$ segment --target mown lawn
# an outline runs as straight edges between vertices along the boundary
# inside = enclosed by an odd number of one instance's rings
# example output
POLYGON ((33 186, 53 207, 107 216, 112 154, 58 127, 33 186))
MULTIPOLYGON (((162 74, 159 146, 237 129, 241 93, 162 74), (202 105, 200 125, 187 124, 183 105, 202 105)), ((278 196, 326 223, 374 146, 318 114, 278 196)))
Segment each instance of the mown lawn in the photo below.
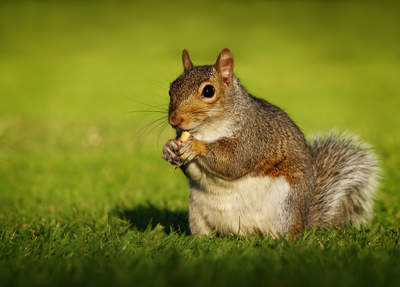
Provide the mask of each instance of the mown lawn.
POLYGON ((1 1, 0 6, 0 286, 80 285, 85 286, 135 285, 172 286, 242 285, 355 286, 359 285, 400 286, 400 154, 400 33, 399 4, 332 1, 211 2, 145 2, 141 3, 76 1, 51 3, 46 1, 26 2, 1 1), (219 51, 228 46, 235 56, 235 71, 249 91, 274 103, 286 110, 308 135, 335 127, 356 134, 373 145, 380 158, 383 171, 375 208, 376 215, 372 222, 361 230, 333 231, 311 231, 289 242, 284 238, 255 237, 245 238, 191 237, 187 225, 188 186, 182 173, 160 160, 162 144, 174 134, 160 113, 147 111, 166 110, 168 102, 168 85, 182 70, 180 55, 182 49, 187 48, 196 64, 214 63, 219 51))

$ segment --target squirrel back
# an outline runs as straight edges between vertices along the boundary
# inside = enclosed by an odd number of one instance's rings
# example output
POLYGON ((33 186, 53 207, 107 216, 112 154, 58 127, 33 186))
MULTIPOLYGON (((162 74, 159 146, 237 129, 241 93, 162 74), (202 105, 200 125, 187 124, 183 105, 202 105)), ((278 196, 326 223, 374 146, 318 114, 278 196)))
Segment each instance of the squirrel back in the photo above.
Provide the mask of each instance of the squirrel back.
POLYGON ((268 102, 250 95, 233 74, 233 57, 228 49, 223 49, 214 65, 193 66, 186 49, 182 54, 184 73, 170 85, 169 123, 177 130, 178 137, 183 130, 193 135, 184 144, 177 138, 167 142, 163 149, 163 158, 172 164, 180 167, 189 179, 191 190, 189 206, 189 218, 191 231, 195 234, 208 234, 214 231, 224 234, 235 233, 267 233, 272 235, 298 231, 311 227, 345 226, 349 222, 356 226, 367 221, 372 211, 373 197, 376 187, 378 169, 375 157, 366 147, 350 137, 331 135, 314 139, 311 143, 307 142, 302 132, 284 111, 268 102))

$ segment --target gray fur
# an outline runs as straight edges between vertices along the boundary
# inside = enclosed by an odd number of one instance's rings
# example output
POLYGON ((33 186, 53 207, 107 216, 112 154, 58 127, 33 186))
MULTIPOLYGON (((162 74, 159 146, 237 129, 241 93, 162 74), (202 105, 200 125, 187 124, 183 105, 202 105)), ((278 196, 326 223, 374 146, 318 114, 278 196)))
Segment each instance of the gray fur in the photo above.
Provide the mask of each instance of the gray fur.
POLYGON ((184 129, 192 134, 191 141, 197 145, 195 149, 191 143, 176 145, 176 140, 169 140, 163 148, 163 158, 175 166, 180 166, 190 182, 191 192, 189 207, 190 226, 193 234, 208 234, 213 231, 225 234, 238 232, 236 227, 241 217, 240 226, 247 233, 258 231, 265 234, 280 234, 288 232, 295 234, 299 231, 312 227, 326 227, 337 226, 344 227, 349 223, 358 228, 372 216, 374 197, 378 183, 379 171, 376 157, 367 145, 360 143, 357 138, 344 134, 331 133, 325 136, 317 136, 309 143, 305 140, 303 133, 284 111, 268 102, 250 95, 234 75, 229 85, 222 89, 223 93, 210 105, 205 106, 199 99, 197 91, 205 81, 218 85, 220 76, 215 66, 195 66, 187 65, 183 74, 171 84, 169 113, 170 117, 178 113, 185 114, 184 129))
POLYGON ((333 225, 343 227, 350 222, 353 226, 358 227, 362 224, 367 222, 371 217, 373 212, 373 202, 375 195, 378 182, 379 172, 377 157, 371 150, 369 145, 363 144, 355 137, 348 134, 339 134, 336 132, 332 132, 325 136, 315 136, 311 142, 311 149, 313 160, 313 164, 316 183, 316 187, 310 208, 309 221, 309 226, 320 226, 329 227, 333 225))

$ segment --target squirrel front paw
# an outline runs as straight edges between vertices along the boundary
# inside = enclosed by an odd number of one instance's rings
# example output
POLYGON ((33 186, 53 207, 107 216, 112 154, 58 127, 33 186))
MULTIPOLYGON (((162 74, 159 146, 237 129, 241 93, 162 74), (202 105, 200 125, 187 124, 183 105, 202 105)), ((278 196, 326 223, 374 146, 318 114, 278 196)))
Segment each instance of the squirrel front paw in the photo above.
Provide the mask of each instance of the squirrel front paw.
POLYGON ((168 162, 169 163, 178 167, 182 165, 182 162, 179 155, 179 149, 180 143, 178 140, 172 139, 167 141, 167 142, 164 146, 162 152, 162 158, 168 162))
POLYGON ((199 153, 194 149, 193 141, 192 140, 188 140, 180 144, 179 155, 182 161, 182 165, 186 164, 193 160, 199 153))
POLYGON ((179 167, 188 163, 191 161, 205 149, 204 145, 205 144, 192 138, 191 138, 183 142, 179 140, 174 140, 174 139, 167 141, 163 148, 162 154, 162 158, 171 164, 179 167))

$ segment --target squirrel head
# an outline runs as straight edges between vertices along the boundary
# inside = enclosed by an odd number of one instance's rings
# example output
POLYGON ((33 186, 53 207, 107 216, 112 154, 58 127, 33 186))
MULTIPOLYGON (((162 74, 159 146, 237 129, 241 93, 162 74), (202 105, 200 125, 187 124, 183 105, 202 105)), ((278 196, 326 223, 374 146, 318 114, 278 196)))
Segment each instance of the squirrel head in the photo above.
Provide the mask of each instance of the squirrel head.
POLYGON ((208 125, 213 125, 220 119, 222 119, 226 110, 230 100, 228 96, 229 92, 233 89, 234 82, 233 67, 233 57, 229 49, 223 49, 220 53, 215 64, 213 65, 194 66, 191 61, 187 50, 183 50, 182 57, 184 72, 175 81, 171 83, 169 93, 170 97, 169 114, 169 122, 174 129, 188 131, 193 134, 203 126, 208 125))

